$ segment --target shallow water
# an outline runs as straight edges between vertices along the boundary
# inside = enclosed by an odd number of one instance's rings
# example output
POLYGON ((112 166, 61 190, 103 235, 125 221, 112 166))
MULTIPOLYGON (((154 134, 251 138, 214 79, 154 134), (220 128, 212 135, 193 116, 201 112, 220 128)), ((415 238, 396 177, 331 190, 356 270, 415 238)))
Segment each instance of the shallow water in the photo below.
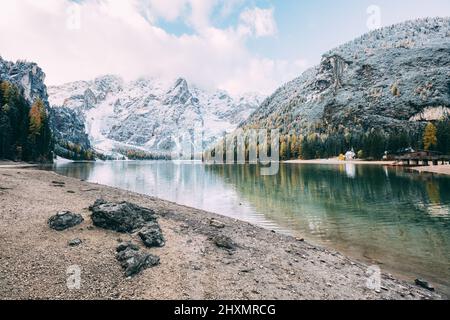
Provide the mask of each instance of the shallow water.
POLYGON ((132 162, 62 163, 54 165, 53 170, 61 174, 149 195, 254 223, 263 227, 305 238, 313 242, 331 247, 366 263, 379 265, 383 271, 403 276, 409 281, 422 276, 436 285, 450 297, 450 177, 406 172, 400 168, 386 168, 381 166, 344 164, 339 165, 282 164, 276 176, 261 176, 258 165, 206 165, 188 162, 180 163, 158 161, 132 162))

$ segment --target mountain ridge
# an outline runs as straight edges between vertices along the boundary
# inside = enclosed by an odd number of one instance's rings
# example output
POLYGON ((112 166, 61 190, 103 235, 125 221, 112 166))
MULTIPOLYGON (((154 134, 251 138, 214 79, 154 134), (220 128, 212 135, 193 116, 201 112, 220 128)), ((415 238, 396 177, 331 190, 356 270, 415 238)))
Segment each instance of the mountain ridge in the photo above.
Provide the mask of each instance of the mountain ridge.
MULTIPOLYGON (((292 130, 297 133, 308 134, 317 131, 321 133, 335 131, 342 132, 344 128, 339 128, 340 123, 353 122, 352 116, 357 117, 356 125, 361 132, 371 129, 385 129, 391 126, 396 129, 405 129, 405 122, 421 113, 424 109, 436 106, 450 111, 450 84, 448 70, 450 63, 450 18, 429 18, 405 22, 372 31, 325 53, 320 64, 307 70, 299 77, 278 88, 244 123, 242 127, 256 126, 264 128, 280 128, 286 133, 292 130), (344 116, 345 111, 351 113, 344 116)), ((408 123, 415 129, 423 126, 408 123)))
MULTIPOLYGON (((217 90, 209 91, 188 83, 186 79, 165 80, 149 77, 126 82, 121 77, 112 75, 105 75, 90 81, 80 81, 49 87, 49 92, 51 108, 57 113, 61 110, 70 110, 78 115, 85 127, 85 131, 92 145, 97 151, 109 154, 113 154, 120 150, 129 148, 157 154, 170 153, 175 145, 173 137, 181 129, 192 133, 194 129, 199 129, 202 133, 205 147, 215 142, 217 138, 225 132, 231 132, 254 111, 262 100, 258 94, 247 94, 237 97, 233 97, 223 90, 217 90)), ((77 134, 74 126, 59 133, 67 136, 74 135, 73 140, 77 134)))

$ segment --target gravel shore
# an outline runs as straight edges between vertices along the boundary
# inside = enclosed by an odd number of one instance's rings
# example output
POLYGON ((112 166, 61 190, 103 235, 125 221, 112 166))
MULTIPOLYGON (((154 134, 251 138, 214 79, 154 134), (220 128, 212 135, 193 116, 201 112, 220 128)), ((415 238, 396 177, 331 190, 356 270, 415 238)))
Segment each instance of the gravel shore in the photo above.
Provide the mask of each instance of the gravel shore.
POLYGON ((270 299, 439 299, 440 295, 382 273, 381 287, 378 291, 367 287, 368 267, 352 260, 335 251, 325 249, 291 237, 271 232, 250 224, 154 198, 61 176, 51 172, 20 168, 0 168, 0 299, 249 299, 253 300, 270 299), (104 230, 93 226, 88 208, 98 197, 111 201, 128 201, 154 210, 159 215, 159 222, 167 244, 162 248, 141 250, 161 257, 160 265, 143 271, 134 277, 128 279, 114 256, 119 241, 130 241, 143 246, 138 236, 104 230), (85 221, 76 227, 60 232, 50 229, 46 221, 53 215, 62 210, 68 210, 82 215, 85 221), (67 288, 68 270, 69 266, 79 266, 81 271, 81 288, 72 290, 67 288), (210 239, 218 234, 231 238, 236 244, 236 250, 227 250, 219 246, 210 239), (69 241, 80 238, 82 244, 70 247, 69 241))

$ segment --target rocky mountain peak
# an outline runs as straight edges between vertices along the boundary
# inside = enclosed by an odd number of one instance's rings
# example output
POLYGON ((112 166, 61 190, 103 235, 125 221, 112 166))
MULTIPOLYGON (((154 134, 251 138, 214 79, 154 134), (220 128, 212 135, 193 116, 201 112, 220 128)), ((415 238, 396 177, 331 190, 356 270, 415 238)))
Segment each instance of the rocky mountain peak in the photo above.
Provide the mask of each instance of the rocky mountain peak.
POLYGON ((4 60, 0 57, 0 80, 6 80, 14 84, 23 90, 24 97, 26 98, 29 103, 33 103, 38 98, 42 100, 47 107, 49 106, 48 102, 47 89, 44 83, 45 79, 45 74, 39 66, 35 63, 23 61, 18 61, 15 63, 4 60))
MULTIPOLYGON (((233 130, 254 111, 262 100, 261 96, 254 94, 247 94, 241 97, 233 98, 225 91, 211 91, 189 84, 185 78, 179 78, 172 82, 156 78, 141 78, 127 83, 114 76, 105 76, 91 81, 79 81, 49 88, 51 105, 54 110, 65 108, 74 111, 84 124, 85 131, 92 145, 101 153, 113 153, 123 149, 137 149, 155 153, 168 153, 174 145, 171 137, 181 130, 191 131, 199 129, 204 133, 205 144, 211 144, 224 132, 229 132, 233 130)), ((74 135, 70 140, 75 141, 79 135, 81 127, 71 116, 69 122, 73 123, 69 132, 63 126, 60 133, 66 137, 74 135)))
POLYGON ((183 105, 187 103, 187 102, 197 102, 197 100, 193 99, 194 101, 191 100, 193 97, 191 92, 190 92, 188 84, 186 80, 182 78, 178 78, 175 82, 174 86, 167 92, 167 96, 168 96, 165 102, 165 104, 179 104, 183 105))

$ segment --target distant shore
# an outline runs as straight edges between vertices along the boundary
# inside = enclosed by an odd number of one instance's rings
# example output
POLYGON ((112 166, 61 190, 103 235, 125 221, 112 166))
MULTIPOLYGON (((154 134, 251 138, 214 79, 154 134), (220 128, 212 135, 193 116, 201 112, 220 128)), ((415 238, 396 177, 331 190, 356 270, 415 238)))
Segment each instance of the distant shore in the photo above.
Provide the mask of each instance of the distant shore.
POLYGON ((37 166, 38 165, 34 164, 23 162, 17 162, 2 160, 0 160, 0 168, 32 168, 37 166))
POLYGON ((325 159, 303 160, 290 160, 283 162, 285 163, 300 164, 331 164, 335 165, 336 164, 346 164, 367 165, 394 165, 396 161, 376 161, 354 160, 349 161, 341 160, 335 158, 331 159, 325 159))
POLYGON ((439 295, 414 285, 412 279, 405 281, 383 273, 380 288, 375 290, 367 288, 369 266, 353 260, 335 251, 311 244, 303 240, 272 232, 247 223, 147 196, 57 175, 56 173, 32 169, 0 168, 0 275, 0 299, 246 299, 255 300, 278 299, 298 300, 307 299, 440 299, 439 295), (139 244, 141 239, 135 234, 122 234, 93 227, 88 207, 100 198, 110 201, 128 201, 154 210, 159 217, 159 223, 166 239, 166 247, 146 250, 161 257, 161 264, 132 278, 126 278, 115 258, 115 250, 119 241, 132 241, 139 244), (47 224, 48 218, 62 210, 80 213, 85 221, 80 225, 62 232, 51 230, 47 224), (81 289, 69 290, 67 286, 67 268, 74 265, 81 267, 81 289), (229 237, 236 245, 235 251, 224 250, 209 239, 219 235, 229 237), (79 238, 82 242, 78 247, 70 247, 68 242, 79 238))
POLYGON ((432 173, 446 175, 450 175, 450 164, 446 164, 447 165, 422 166, 418 167, 413 167, 409 169, 422 173, 432 173))

